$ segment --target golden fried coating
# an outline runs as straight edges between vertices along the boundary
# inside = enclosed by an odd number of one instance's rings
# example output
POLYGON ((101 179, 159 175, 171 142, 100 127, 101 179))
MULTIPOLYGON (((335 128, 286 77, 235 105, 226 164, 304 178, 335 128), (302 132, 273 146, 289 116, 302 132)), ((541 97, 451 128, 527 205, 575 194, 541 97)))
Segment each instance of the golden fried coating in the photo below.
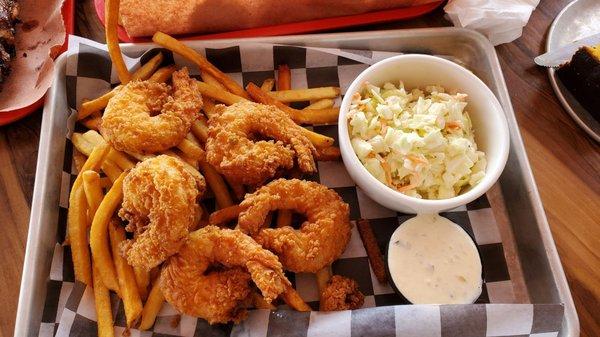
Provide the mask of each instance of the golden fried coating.
POLYGON ((121 248, 124 255, 130 265, 148 269, 156 266, 178 251, 198 215, 199 209, 196 199, 204 193, 205 187, 204 181, 197 181, 185 168, 183 163, 178 159, 165 155, 160 155, 137 164, 128 174, 124 180, 123 191, 124 197, 119 216, 128 222, 126 230, 137 233, 135 239, 125 241, 121 248))
POLYGON ((246 317, 245 307, 251 299, 249 283, 250 278, 261 291, 264 298, 269 303, 280 295, 291 285, 285 276, 281 264, 275 255, 264 249, 251 238, 238 230, 222 229, 215 226, 208 226, 191 233, 177 255, 172 256, 166 263, 161 274, 161 288, 167 301, 182 313, 206 319, 211 324, 233 321, 238 322, 246 317), (223 266, 225 270, 206 271, 214 265, 223 266))
POLYGON ((252 236, 262 246, 278 255, 285 269, 295 272, 316 272, 334 261, 343 253, 349 241, 351 233, 351 225, 349 219, 349 207, 336 192, 323 185, 313 182, 294 179, 279 179, 273 181, 257 190, 252 194, 248 194, 240 206, 245 209, 240 215, 238 221, 238 228, 252 236), (307 219, 298 231, 289 226, 279 228, 265 228, 265 219, 270 212, 278 209, 289 209, 305 215, 307 219))
POLYGON ((306 172, 316 172, 316 167, 313 156, 317 152, 309 140, 303 133, 300 126, 296 125, 285 113, 275 107, 251 102, 240 102, 228 107, 220 106, 215 117, 209 121, 208 139, 206 144, 207 160, 212 165, 231 182, 254 186, 258 186, 274 176, 278 170, 293 168, 295 156, 301 171, 306 172), (270 140, 259 140, 255 137, 264 137, 270 140))
POLYGON ((179 144, 185 137, 189 131, 192 123, 199 115, 199 111, 202 106, 202 98, 195 88, 195 80, 189 77, 187 69, 183 68, 172 75, 173 88, 165 84, 149 81, 133 81, 124 86, 109 102, 102 117, 100 132, 113 147, 118 150, 141 154, 161 152, 179 144))
POLYGON ((362 307, 364 303, 364 296, 360 291, 357 283, 355 280, 338 275, 334 275, 330 280, 326 287, 321 294, 320 310, 325 311, 331 311, 352 310, 357 309, 362 307))

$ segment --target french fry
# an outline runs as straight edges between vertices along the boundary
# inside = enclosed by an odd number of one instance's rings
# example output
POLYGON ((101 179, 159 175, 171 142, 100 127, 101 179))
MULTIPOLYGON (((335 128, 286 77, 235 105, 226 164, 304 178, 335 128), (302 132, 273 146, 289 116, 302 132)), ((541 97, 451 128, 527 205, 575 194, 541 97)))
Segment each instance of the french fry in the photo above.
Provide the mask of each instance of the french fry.
POLYGON ((94 147, 87 159, 73 184, 71 190, 71 194, 74 194, 74 190, 81 186, 82 182, 81 173, 88 170, 98 171, 102 164, 104 159, 108 154, 110 147, 106 144, 99 144, 94 147))
POLYGON ((336 122, 338 118, 339 112, 339 108, 322 109, 300 110, 294 109, 275 99, 270 94, 263 91, 252 82, 247 85, 246 89, 253 99, 259 103, 271 105, 275 106, 286 113, 298 124, 323 124, 336 122))
POLYGON ((317 133, 314 132, 307 129, 303 128, 303 132, 305 135, 311 142, 316 148, 323 148, 328 147, 333 145, 334 141, 334 139, 330 137, 317 133))
POLYGON ((142 313, 143 307, 141 297, 140 297, 133 269, 120 254, 120 244, 126 240, 124 229, 116 219, 109 222, 109 234, 113 258, 116 269, 118 281, 125 312, 127 327, 130 328, 136 324, 142 313))
POLYGON ((306 312, 311 311, 311 309, 301 297, 293 287, 290 286, 286 288, 286 291, 282 295, 282 297, 287 304, 292 308, 297 311, 306 312))
POLYGON ((292 214, 293 214, 291 210, 283 209, 279 209, 277 215, 277 222, 276 224, 277 228, 280 228, 293 225, 292 224, 292 214))
POLYGON ((220 208, 225 208, 234 205, 233 200, 229 192, 224 180, 214 168, 214 167, 209 164, 205 162, 200 162, 199 165, 200 170, 206 180, 207 185, 209 186, 215 195, 217 203, 220 208))
POLYGON ((210 214, 209 219, 209 225, 222 225, 228 222, 237 218, 240 213, 245 209, 238 205, 234 205, 228 207, 222 208, 210 214))
POLYGON ((176 70, 177 69, 175 65, 171 65, 163 67, 162 67, 158 69, 155 73, 150 76, 148 80, 151 81, 159 83, 163 83, 170 79, 172 75, 176 70))
POLYGON ((111 148, 108 154, 107 155, 107 159, 111 160, 110 161, 115 163, 120 169, 124 170, 128 170, 132 169, 135 165, 135 163, 128 158, 125 154, 112 148, 111 148))
POLYGON ((280 64, 282 65, 278 65, 277 90, 277 91, 286 90, 292 89, 291 88, 291 72, 288 65, 286 64, 280 64))
POLYGON ((100 175, 94 171, 89 170, 82 173, 83 184, 83 188, 84 192, 87 202, 88 208, 88 213, 92 220, 104 196, 100 182, 100 175))
POLYGON ((115 292, 119 293, 119 285, 115 266, 113 263, 109 241, 108 228, 110 222, 113 214, 120 205, 123 198, 123 180, 127 173, 123 172, 113 184, 111 188, 103 199, 99 206, 93 219, 90 231, 90 243, 92 255, 94 263, 98 266, 102 279, 104 285, 115 292))
POLYGON ((319 293, 322 293, 325 288, 326 288, 327 284, 331 278, 332 276, 331 267, 330 265, 325 267, 316 272, 317 286, 318 284, 319 293))
POLYGON ((216 113, 216 104, 214 100, 208 97, 204 97, 203 100, 203 108, 202 108, 205 113, 205 114, 209 119, 214 117, 216 113))
POLYGON ((73 159, 75 167, 77 171, 77 172, 81 172, 84 164, 87 159, 87 156, 85 155, 76 148, 75 148, 73 152, 73 159))
POLYGON ((226 176, 225 179, 230 187, 236 199, 239 200, 243 199, 246 193, 245 187, 241 184, 234 182, 230 181, 226 176))
POLYGON ((131 76, 132 80, 145 80, 151 77, 155 73, 162 62, 164 58, 163 52, 159 52, 150 59, 134 72, 131 76))
POLYGON ((192 132, 188 132, 187 136, 186 134, 186 139, 192 142, 194 145, 202 147, 200 146, 202 146, 199 140, 192 132))
POLYGON ((287 103, 294 102, 300 102, 314 100, 318 100, 326 98, 334 98, 340 95, 340 87, 321 87, 317 88, 295 89, 280 89, 278 85, 278 91, 272 91, 267 93, 275 99, 281 102, 287 103))
POLYGON ((251 295, 252 297, 252 301, 255 308, 260 309, 264 309, 275 310, 276 308, 273 304, 269 303, 265 300, 263 296, 256 291, 252 291, 251 295))
MULTIPOLYGON (((109 152, 105 158, 116 164, 119 168, 123 170, 127 170, 132 169, 136 164, 128 158, 125 154, 112 148, 111 148, 109 152)), ((88 144, 92 144, 94 146, 101 144, 107 144, 103 137, 97 132, 93 130, 90 130, 80 135, 82 136, 80 137, 85 140, 88 144)), ((77 146, 74 139, 79 138, 79 136, 75 137, 75 133, 73 133, 72 141, 77 148, 77 146)))
POLYGON ((328 98, 323 98, 325 99, 321 99, 317 100, 313 103, 303 109, 303 110, 318 109, 323 109, 332 108, 336 102, 332 99, 328 98))
POLYGON ((123 86, 119 85, 103 95, 92 100, 84 101, 78 111, 77 119, 82 120, 87 117, 94 113, 99 112, 106 107, 109 101, 123 86))
POLYGON ((162 306, 165 300, 165 299, 160 288, 160 276, 154 282, 151 290, 147 300, 143 308, 139 329, 143 331, 151 328, 155 321, 156 317, 162 306))
POLYGON ((82 138, 86 141, 94 145, 94 146, 100 144, 106 143, 105 139, 103 137, 98 131, 93 130, 89 130, 82 134, 81 133, 82 138))
POLYGON ((198 167, 198 165, 199 161, 188 156, 183 153, 178 156, 185 162, 196 170, 198 167))
MULTIPOLYGON (((277 70, 278 75, 276 87, 277 87, 277 91, 288 90, 292 89, 291 88, 291 73, 289 68, 288 65, 284 64, 278 66, 278 72, 277 70)), ((269 91, 270 94, 273 91, 269 91)), ((290 105, 285 103, 284 103, 286 105, 290 105)))
POLYGON ((227 105, 231 105, 239 102, 248 101, 246 98, 239 96, 219 88, 206 83, 199 81, 195 83, 198 90, 203 96, 207 96, 215 100, 223 103, 227 105))
MULTIPOLYGON (((112 185, 113 181, 107 177, 101 177, 100 182, 101 187, 104 189, 110 189, 110 188, 112 185)), ((91 225, 91 222, 90 223, 91 225)))
POLYGON ((328 283, 332 276, 331 267, 330 265, 328 266, 321 268, 323 269, 318 270, 316 274, 317 284, 319 290, 320 306, 320 310, 324 310, 325 308, 323 306, 324 302, 322 298, 323 292, 327 286, 328 283))
POLYGON ((112 315, 110 295, 109 290, 102 282, 98 268, 94 263, 93 268, 93 285, 95 308, 97 317, 98 337, 114 337, 114 324, 112 315))
POLYGON ((95 112, 88 117, 79 121, 80 123, 89 129, 95 130, 98 131, 102 120, 101 116, 99 112, 95 112))
MULTIPOLYGON (((102 171, 108 176, 111 181, 113 181, 124 171, 112 161, 108 158, 119 158, 118 160, 127 167, 132 167, 135 165, 127 159, 114 153, 109 150, 104 160, 101 165, 102 171)), ((82 134, 78 133, 73 133, 71 140, 77 151, 87 155, 91 154, 91 153, 94 148, 95 144, 91 143, 86 140, 82 134)), ((103 144, 104 142, 102 138, 102 143, 95 143, 98 144, 103 144)), ((79 168, 78 171, 82 171, 79 168)))
POLYGON ((206 155, 204 150, 202 148, 186 138, 184 138, 177 146, 177 148, 183 152, 186 156, 195 160, 204 160, 206 155))
POLYGON ((275 80, 273 78, 269 78, 264 81, 263 82, 261 86, 261 90, 268 92, 273 90, 275 84, 275 80))
POLYGON ((150 158, 155 157, 155 155, 149 154, 141 154, 130 152, 125 152, 127 155, 139 161, 143 161, 150 158))
POLYGON ((73 133, 71 139, 71 141, 76 149, 78 151, 84 155, 89 156, 93 150, 96 144, 92 143, 85 139, 81 133, 73 133))
POLYGON ((118 39, 117 30, 120 0, 105 0, 105 36, 108 49, 111 60, 117 71, 118 76, 122 84, 127 84, 131 79, 131 75, 128 70, 121 53, 118 39))
POLYGON ((247 94, 240 85, 217 68, 201 55, 181 42, 168 35, 161 32, 156 32, 152 39, 154 42, 172 51, 181 55, 187 59, 195 63, 200 68, 202 72, 206 72, 215 78, 227 88, 231 93, 244 98, 249 99, 247 94))
POLYGON ((101 167, 102 170, 110 180, 112 182, 113 182, 118 178, 121 173, 123 173, 123 170, 114 163, 111 161, 107 159, 105 159, 101 167))
POLYGON ((200 76, 201 76, 202 80, 208 84, 218 88, 222 90, 228 91, 226 87, 221 83, 213 76, 206 72, 202 72, 200 76))
POLYGON ((375 275, 379 282, 383 283, 387 281, 384 262, 380 249, 378 245, 370 224, 368 220, 364 219, 357 220, 357 228, 368 256, 371 266, 375 275))
POLYGON ((202 143, 206 143, 206 142, 208 138, 208 127, 206 119, 202 116, 199 117, 199 118, 194 121, 191 127, 191 131, 202 143))
POLYGON ((75 279, 87 285, 93 285, 90 254, 87 239, 87 206, 83 186, 78 186, 70 199, 68 214, 68 226, 69 238, 74 269, 75 279))
POLYGON ((307 124, 329 124, 338 122, 339 112, 339 108, 335 107, 336 108, 318 109, 298 110, 300 123, 307 124))
POLYGON ((205 227, 200 224, 203 222, 203 219, 207 220, 205 222, 207 226, 208 222, 208 215, 205 208, 202 204, 199 204, 197 208, 197 213, 195 214, 194 221, 193 225, 189 228, 190 232, 196 230, 201 227, 205 227))
POLYGON ((320 161, 335 161, 340 159, 341 155, 340 149, 338 147, 332 146, 328 146, 330 147, 317 148, 317 150, 316 159, 320 161))
POLYGON ((133 267, 137 288, 138 286, 138 291, 142 300, 146 300, 146 299, 148 295, 148 291, 147 287, 148 287, 150 280, 150 278, 149 271, 139 267, 133 267))

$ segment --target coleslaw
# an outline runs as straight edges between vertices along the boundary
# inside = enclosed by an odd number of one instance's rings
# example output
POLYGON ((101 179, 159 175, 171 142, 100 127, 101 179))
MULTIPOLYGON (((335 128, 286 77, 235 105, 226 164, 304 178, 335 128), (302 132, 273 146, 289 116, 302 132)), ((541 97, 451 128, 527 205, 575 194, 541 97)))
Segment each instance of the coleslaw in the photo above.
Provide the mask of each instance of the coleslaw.
POLYGON ((471 121, 467 112, 467 95, 460 93, 450 94, 442 87, 433 85, 409 90, 400 82, 398 86, 387 82, 381 88, 366 82, 360 94, 354 94, 348 115, 349 132, 353 149, 365 168, 377 179, 388 186, 412 197, 430 199, 444 199, 456 196, 464 189, 478 184, 485 175, 486 161, 485 154, 477 149, 471 121))

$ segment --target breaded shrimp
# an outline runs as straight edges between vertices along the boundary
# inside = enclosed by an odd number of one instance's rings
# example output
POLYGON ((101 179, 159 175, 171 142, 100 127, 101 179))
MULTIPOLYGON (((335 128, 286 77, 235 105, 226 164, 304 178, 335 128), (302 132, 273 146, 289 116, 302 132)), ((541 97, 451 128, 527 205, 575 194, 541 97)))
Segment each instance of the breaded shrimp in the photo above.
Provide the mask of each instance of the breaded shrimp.
POLYGON ((137 233, 135 239, 125 241, 122 246, 122 252, 130 265, 149 269, 156 266, 177 252, 187 236, 191 226, 195 224, 199 209, 196 199, 204 193, 205 187, 204 181, 197 181, 185 168, 183 163, 178 159, 165 155, 160 155, 137 164, 126 176, 123 187, 123 200, 122 207, 118 214, 123 219, 129 221, 126 230, 137 233))
POLYGON ((124 86, 109 102, 102 117, 100 132, 113 147, 118 150, 141 154, 162 152, 180 143, 189 132, 192 122, 198 117, 202 102, 201 94, 195 89, 195 80, 189 77, 187 69, 183 68, 172 75, 173 88, 165 84, 149 81, 133 81, 124 86))
POLYGON ((313 156, 317 152, 309 140, 303 133, 300 126, 296 125, 288 115, 275 107, 251 102, 241 102, 227 107, 219 106, 215 117, 209 121, 208 139, 206 144, 207 160, 212 165, 231 182, 254 186, 258 186, 274 176, 278 170, 292 168, 296 157, 301 171, 309 173, 317 171, 313 156), (276 140, 256 140, 255 137, 263 137, 276 140))
POLYGON ((190 234, 187 240, 178 253, 167 261, 161 273, 161 288, 166 300, 182 313, 206 319, 211 324, 233 321, 238 322, 246 317, 245 307, 251 293, 249 284, 250 278, 261 291, 265 300, 269 303, 285 291, 291 284, 285 276, 280 262, 274 254, 264 249, 250 237, 238 230, 222 229, 215 226, 207 226, 190 234), (206 271, 212 266, 223 266, 225 270, 206 271))
POLYGON ((295 272, 315 272, 330 264, 342 254, 348 244, 351 234, 351 225, 349 219, 349 207, 336 192, 323 185, 313 182, 294 179, 277 179, 260 188, 251 194, 247 194, 245 200, 239 205, 245 210, 240 213, 238 220, 238 228, 252 236, 257 242, 267 249, 275 253, 280 259, 285 269, 295 272), (307 219, 298 231, 289 226, 279 228, 265 228, 265 219, 270 212, 279 209, 288 209, 296 211, 305 215, 307 219))

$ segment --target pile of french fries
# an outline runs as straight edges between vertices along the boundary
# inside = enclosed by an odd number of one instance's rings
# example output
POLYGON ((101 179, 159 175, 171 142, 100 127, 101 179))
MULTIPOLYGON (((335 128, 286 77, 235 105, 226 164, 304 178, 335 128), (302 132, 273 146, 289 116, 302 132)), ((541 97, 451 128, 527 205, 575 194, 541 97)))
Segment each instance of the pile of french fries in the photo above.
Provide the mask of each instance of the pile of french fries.
MULTIPOLYGON (((66 242, 71 248, 76 280, 93 287, 98 323, 98 336, 114 336, 114 326, 109 291, 115 292, 123 300, 127 327, 145 330, 151 328, 164 302, 158 270, 146 271, 130 266, 120 253, 120 245, 126 238, 124 229, 115 214, 121 206, 123 198, 123 179, 136 163, 154 156, 122 152, 112 148, 98 131, 104 109, 111 98, 131 80, 146 80, 166 83, 176 69, 174 65, 162 66, 164 55, 160 52, 131 74, 125 66, 116 35, 116 24, 119 0, 106 0, 106 36, 109 53, 117 71, 121 84, 99 97, 82 103, 78 111, 78 122, 88 128, 86 132, 73 134, 71 140, 74 146, 74 162, 79 173, 72 186, 69 198, 68 225, 66 242)), ((278 68, 278 79, 268 79, 259 86, 251 83, 245 89, 198 53, 172 37, 159 32, 153 36, 154 42, 190 60, 200 69, 202 81, 198 82, 197 88, 204 100, 203 115, 194 122, 189 133, 179 145, 163 153, 181 159, 187 170, 197 179, 205 179, 216 200, 217 208, 231 215, 246 192, 244 186, 227 182, 205 159, 204 145, 208 136, 208 120, 214 116, 216 104, 230 105, 242 101, 250 100, 279 107, 299 124, 321 124, 337 122, 339 109, 333 107, 335 98, 340 94, 339 88, 331 87, 292 90, 290 69, 285 65, 278 68), (306 108, 301 110, 290 107, 289 102, 311 102, 306 108)), ((333 146, 334 139, 303 128, 306 135, 315 146, 318 160, 336 160, 340 157, 339 149, 333 146)), ((293 309, 309 312, 309 307, 294 289, 290 288, 282 297, 293 309)), ((317 274, 320 289, 324 288, 332 273, 328 266, 317 274)), ((279 227, 291 225, 291 212, 279 211, 277 221, 279 227)), ((253 305, 258 308, 274 308, 255 292, 253 305)), ((209 223, 209 215, 203 204, 199 206, 204 210, 196 227, 201 227, 209 223)))

